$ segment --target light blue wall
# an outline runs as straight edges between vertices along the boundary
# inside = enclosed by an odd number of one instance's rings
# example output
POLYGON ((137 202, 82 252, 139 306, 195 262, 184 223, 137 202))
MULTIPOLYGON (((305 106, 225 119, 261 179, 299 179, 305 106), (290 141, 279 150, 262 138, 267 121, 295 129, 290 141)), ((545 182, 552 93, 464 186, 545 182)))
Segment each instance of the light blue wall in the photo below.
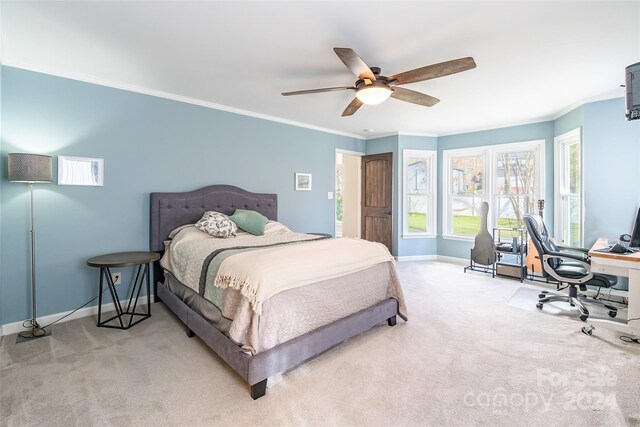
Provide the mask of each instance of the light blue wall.
POLYGON ((398 135, 398 152, 397 171, 396 175, 398 184, 397 201, 399 215, 396 216, 397 220, 398 234, 397 238, 398 242, 398 256, 412 256, 433 255, 437 255, 437 240, 434 238, 402 238, 403 224, 404 219, 402 210, 403 198, 403 150, 407 149, 426 150, 437 150, 438 144, 438 139, 433 137, 398 135))
POLYGON ((584 106, 580 106, 576 108, 558 118, 554 122, 554 136, 558 136, 563 134, 576 128, 584 126, 584 106))
POLYGON ((636 214, 640 205, 640 120, 628 122, 624 117, 625 109, 624 97, 609 100, 585 104, 583 135, 584 171, 583 176, 585 192, 585 244, 588 248, 599 237, 615 238, 623 233, 631 233, 636 214))
MULTIPOLYGON (((333 233, 334 205, 326 193, 334 190, 334 154, 336 148, 364 152, 364 141, 139 94, 7 67, 2 67, 2 168, 6 163, 7 153, 20 151, 105 158, 105 184, 102 188, 38 185, 35 193, 38 266, 38 308, 40 316, 73 309, 97 295, 98 271, 84 265, 88 257, 104 253, 147 249, 149 237, 149 193, 156 191, 186 191, 213 184, 231 184, 256 192, 276 192, 279 198, 279 220, 294 230, 333 233), (313 192, 294 192, 294 172, 313 173, 313 192)), ((30 316, 29 266, 28 185, 8 182, 3 172, 0 184, 2 197, 0 285, 3 297, 0 309, 0 323, 7 324, 30 316)), ((123 268, 123 281, 129 283, 129 273, 123 268)))
MULTIPOLYGON (((0 274, 0 325, 2 325, 2 314, 3 300, 2 279, 0 274)), ((0 101, 2 98, 2 83, 3 69, 1 61, 2 55, 2 46, 0 43, 0 101)), ((1 241, 2 237, 1 230, 0 228, 0 272, 2 271, 2 248, 1 241)), ((4 162, 0 160, 0 177, 4 177, 5 173, 4 162)), ((2 135, 2 102, 0 102, 0 136, 2 135)), ((0 153, 2 153, 2 146, 3 148, 2 138, 0 137, 0 153)), ((0 188, 0 208, 2 205, 2 192, 0 188)), ((2 209, 0 209, 0 225, 2 221, 2 209)))
POLYGON ((402 197, 403 186, 402 180, 403 154, 402 150, 409 149, 437 150, 437 137, 431 137, 400 135, 394 135, 385 137, 367 140, 365 144, 366 155, 393 152, 394 184, 393 188, 394 196, 394 200, 393 213, 394 217, 393 232, 393 254, 400 257, 411 256, 434 255, 437 253, 437 243, 435 238, 402 238, 402 231, 403 227, 402 218, 402 197))
MULTIPOLYGON (((640 121, 625 122, 623 98, 586 104, 553 121, 434 138, 398 135, 364 141, 158 98, 2 66, 0 70, 0 150, 2 157, 0 164, 0 234, 0 325, 29 317, 29 283, 28 186, 6 181, 6 155, 10 152, 32 152, 105 158, 105 187, 97 188, 44 185, 36 186, 36 215, 38 235, 38 306, 41 316, 73 309, 96 295, 97 271, 85 266, 86 259, 97 254, 129 250, 145 250, 148 246, 149 193, 155 191, 185 191, 216 183, 233 184, 256 192, 278 192, 280 220, 294 230, 333 233, 334 202, 326 198, 327 191, 334 191, 334 157, 336 148, 375 154, 392 151, 394 158, 394 206, 393 253, 400 256, 441 255, 466 258, 473 243, 442 239, 442 150, 542 139, 546 141, 545 213, 548 226, 553 229, 553 137, 579 126, 583 126, 585 198, 585 245, 589 245, 599 236, 613 237, 630 231, 640 200, 637 184, 640 180, 640 121), (438 149, 438 239, 403 239, 401 217, 402 195, 402 149, 438 149), (293 191, 294 172, 312 172, 315 189, 311 192, 293 191)), ((123 269, 125 284, 131 280, 129 272, 123 269)))
MULTIPOLYGON (((598 237, 616 238, 619 234, 630 232, 640 203, 640 191, 636 190, 640 178, 640 121, 627 122, 624 117, 625 102, 623 97, 609 100, 584 104, 553 121, 442 137, 438 137, 439 190, 443 181, 442 150, 540 139, 545 139, 546 170, 545 181, 545 223, 553 231, 553 137, 582 126, 585 199, 585 246, 590 247, 598 237)), ((437 249, 439 255, 467 258, 473 243, 444 239, 439 236, 437 249)), ((438 221, 438 231, 442 234, 442 211, 440 207, 438 221)), ((439 194, 438 203, 442 208, 442 194, 439 194)))
MULTIPOLYGON (((461 134, 439 137, 438 142, 438 188, 443 189, 443 150, 463 148, 537 140, 545 140, 545 191, 544 195, 545 201, 545 212, 553 212, 553 147, 554 125, 552 121, 544 122, 461 134)), ((441 190, 438 196, 438 235, 437 250, 439 255, 469 259, 469 250, 473 247, 473 241, 462 241, 443 238, 442 214, 443 195, 441 190)), ((548 227, 553 231, 553 215, 546 215, 545 220, 548 227)))

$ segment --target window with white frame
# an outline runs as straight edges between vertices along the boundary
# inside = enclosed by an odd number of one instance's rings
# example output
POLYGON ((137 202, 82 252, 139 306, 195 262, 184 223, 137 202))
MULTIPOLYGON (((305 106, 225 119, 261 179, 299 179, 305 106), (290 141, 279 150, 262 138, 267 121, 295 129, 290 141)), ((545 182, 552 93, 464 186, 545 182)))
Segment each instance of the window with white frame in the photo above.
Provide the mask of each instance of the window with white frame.
POLYGON ((446 175, 449 185, 447 205, 448 227, 444 229, 444 234, 463 235, 476 235, 480 228, 480 204, 485 200, 484 187, 486 156, 484 152, 461 152, 452 153, 446 163, 448 167, 446 175))
POLYGON ((436 152, 428 150, 403 150, 403 237, 412 237, 431 236, 436 235, 436 152))
POLYGON ((582 216, 582 177, 581 129, 577 128, 554 138, 555 153, 554 157, 555 169, 555 183, 554 187, 555 201, 555 238, 564 245, 582 247, 583 243, 582 216))
POLYGON ((469 239, 476 235, 480 229, 480 204, 485 201, 489 203, 488 227, 490 231, 494 227, 517 228, 525 227, 522 219, 525 213, 536 212, 536 202, 542 193, 544 178, 544 141, 534 141, 450 150, 444 150, 443 155, 444 166, 443 231, 444 237, 469 239))
POLYGON ((523 214, 537 212, 536 203, 538 196, 536 181, 539 177, 536 168, 537 149, 533 145, 504 150, 495 150, 494 155, 494 183, 495 223, 498 227, 513 228, 524 228, 523 214))

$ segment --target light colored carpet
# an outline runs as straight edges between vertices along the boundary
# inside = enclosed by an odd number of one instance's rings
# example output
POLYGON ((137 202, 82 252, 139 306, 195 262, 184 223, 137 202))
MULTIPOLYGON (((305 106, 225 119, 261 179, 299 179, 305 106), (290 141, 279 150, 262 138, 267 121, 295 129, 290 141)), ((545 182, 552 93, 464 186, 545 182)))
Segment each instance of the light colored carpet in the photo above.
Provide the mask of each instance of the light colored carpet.
MULTIPOLYGON (((556 316, 561 316, 577 320, 579 320, 580 313, 577 307, 571 307, 568 302, 553 302, 545 303, 540 311, 536 306, 537 301, 541 290, 545 290, 549 291, 549 295, 558 294, 567 294, 568 290, 558 291, 552 286, 545 288, 537 286, 523 286, 516 290, 508 302, 508 305, 530 311, 538 311, 556 316)), ((618 307, 618 314, 614 319, 608 315, 609 309, 603 306, 596 304, 585 304, 589 312, 589 319, 602 319, 614 322, 625 323, 628 317, 626 307, 613 301, 611 305, 618 307)))
POLYGON ((247 385, 197 338, 187 338, 182 324, 161 304, 153 305, 153 317, 126 331, 96 328, 92 318, 80 319, 56 326, 51 337, 16 345, 14 336, 5 337, 0 345, 1 420, 3 425, 79 425, 191 425, 518 425, 529 426, 640 425, 640 345, 622 343, 616 333, 598 328, 592 338, 580 333, 581 322, 508 306, 508 301, 521 284, 515 280, 491 278, 480 273, 462 273, 462 266, 439 262, 413 262, 397 264, 409 310, 409 323, 398 322, 397 327, 380 326, 349 341, 284 375, 283 380, 256 402, 250 399, 247 385))

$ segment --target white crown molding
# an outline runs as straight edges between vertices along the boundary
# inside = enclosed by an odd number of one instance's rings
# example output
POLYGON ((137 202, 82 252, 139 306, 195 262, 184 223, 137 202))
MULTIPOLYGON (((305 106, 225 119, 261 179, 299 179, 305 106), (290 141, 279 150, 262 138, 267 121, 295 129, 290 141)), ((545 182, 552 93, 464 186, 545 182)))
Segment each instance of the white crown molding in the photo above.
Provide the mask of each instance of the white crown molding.
POLYGON ((256 112, 214 103, 198 99, 134 85, 126 84, 81 74, 61 72, 16 61, 4 61, 1 65, 69 79, 142 94, 176 101, 255 118, 313 130, 367 141, 392 136, 413 136, 432 137, 436 138, 505 128, 554 121, 576 108, 588 103, 624 97, 618 93, 620 89, 601 95, 580 100, 565 107, 553 114, 535 119, 509 123, 504 125, 473 128, 462 131, 439 133, 427 133, 398 131, 369 136, 365 136, 322 127, 256 112))
POLYGON ((389 137, 392 136, 398 136, 398 132, 388 132, 386 133, 377 134, 375 135, 367 136, 365 140, 367 141, 372 140, 389 137))
POLYGON ((613 91, 606 94, 601 95, 580 100, 569 105, 559 111, 550 118, 550 120, 556 120, 564 115, 577 108, 585 104, 590 103, 612 99, 624 97, 624 94, 620 95, 613 91))
POLYGON ((439 134, 438 137, 443 137, 447 136, 460 135, 477 132, 487 131, 506 128, 547 122, 554 120, 550 117, 543 117, 535 119, 517 122, 513 122, 508 124, 498 126, 473 128, 461 132, 445 133, 439 134))
POLYGON ((363 140, 367 139, 364 136, 322 127, 264 114, 242 109, 214 103, 202 100, 143 87, 124 83, 117 82, 81 74, 61 72, 15 61, 6 61, 1 65, 59 77, 98 85, 142 94, 171 100, 237 114, 303 128, 363 140))
POLYGON ((421 133, 411 132, 397 131, 395 132, 390 132, 373 135, 369 136, 365 138, 367 141, 392 136, 409 136, 426 137, 430 137, 437 138, 439 135, 435 133, 421 133))
POLYGON ((561 117, 575 109, 580 107, 584 105, 584 101, 577 101, 565 107, 559 111, 551 117, 551 120, 556 120, 561 117))
POLYGON ((498 126, 474 128, 460 132, 445 133, 437 134, 437 137, 442 137, 456 135, 506 128, 547 122, 556 120, 574 109, 586 104, 596 102, 624 97, 624 95, 621 95, 613 91, 606 94, 583 99, 573 103, 563 108, 557 112, 551 115, 532 120, 527 120, 518 122, 514 122, 507 124, 498 126))
POLYGON ((427 137, 438 137, 439 135, 435 133, 424 133, 408 132, 400 131, 396 133, 399 136, 408 136, 427 137))

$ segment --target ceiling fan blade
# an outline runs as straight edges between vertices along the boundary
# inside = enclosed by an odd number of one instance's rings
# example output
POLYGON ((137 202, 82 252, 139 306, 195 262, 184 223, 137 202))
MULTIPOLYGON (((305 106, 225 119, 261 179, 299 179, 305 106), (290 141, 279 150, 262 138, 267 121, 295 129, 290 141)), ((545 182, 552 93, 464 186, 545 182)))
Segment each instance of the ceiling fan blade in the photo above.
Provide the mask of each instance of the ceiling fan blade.
POLYGON ((324 88, 305 90, 289 92, 282 93, 283 96, 287 96, 307 94, 327 92, 333 91, 350 90, 354 90, 357 88, 353 87, 333 87, 329 88, 324 88))
POLYGON ((391 97, 404 101, 424 106, 431 107, 441 101, 436 98, 422 93, 407 89, 398 87, 395 87, 392 93, 391 92, 391 97))
POLYGON ((354 114, 363 104, 363 102, 359 100, 356 96, 352 101, 346 108, 342 113, 342 117, 350 116, 354 114))
POLYGON ((468 57, 444 62, 423 67, 397 74, 389 77, 389 80, 397 80, 400 85, 432 79, 449 75, 472 69, 476 67, 476 63, 472 57, 468 57))
POLYGON ((375 76, 371 70, 362 59, 356 52, 349 48, 333 48, 334 51, 341 60, 351 71, 355 75, 360 79, 366 78, 374 81, 376 80, 375 76))

